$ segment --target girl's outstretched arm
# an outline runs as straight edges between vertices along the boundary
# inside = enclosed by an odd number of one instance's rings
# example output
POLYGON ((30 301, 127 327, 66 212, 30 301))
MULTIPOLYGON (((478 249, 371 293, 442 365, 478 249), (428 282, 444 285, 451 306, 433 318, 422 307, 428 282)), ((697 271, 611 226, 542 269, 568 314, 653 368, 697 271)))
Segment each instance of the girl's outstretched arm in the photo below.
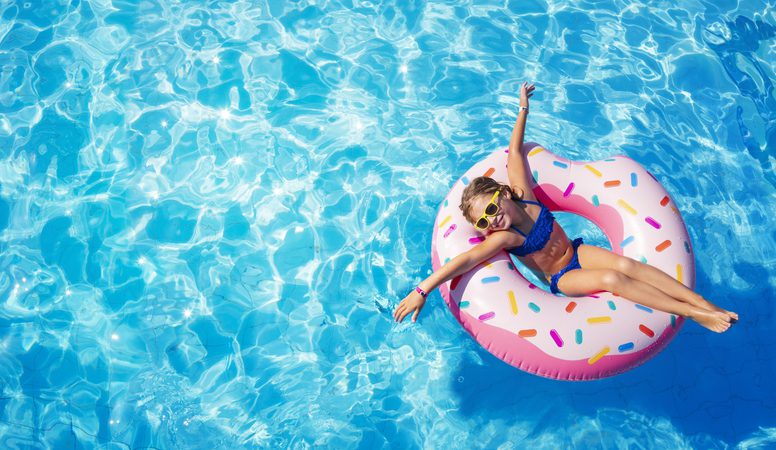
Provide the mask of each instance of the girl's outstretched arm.
POLYGON ((531 188, 531 174, 525 156, 522 151, 522 147, 524 139, 524 134, 528 112, 528 100, 533 94, 535 88, 533 84, 522 83, 520 94, 520 107, 518 112, 518 116, 511 135, 509 147, 508 163, 507 163, 510 186, 514 189, 518 188, 524 191, 524 199, 528 199, 535 200, 531 188))
MULTIPOLYGON (((420 283, 418 287, 427 294, 443 283, 459 275, 466 273, 480 263, 492 257, 505 248, 509 247, 512 243, 513 236, 504 230, 489 234, 485 241, 479 244, 468 251, 455 257, 420 283)), ((400 303, 394 312, 394 320, 400 322, 409 314, 415 311, 411 321, 415 322, 420 311, 424 306, 426 298, 416 291, 411 291, 400 303)))

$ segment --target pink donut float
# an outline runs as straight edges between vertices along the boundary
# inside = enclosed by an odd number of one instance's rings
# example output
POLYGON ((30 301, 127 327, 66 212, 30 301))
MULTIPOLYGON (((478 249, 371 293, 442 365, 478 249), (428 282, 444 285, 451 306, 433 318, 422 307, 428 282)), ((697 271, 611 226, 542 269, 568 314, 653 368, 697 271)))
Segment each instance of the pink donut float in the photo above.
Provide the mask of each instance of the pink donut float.
MULTIPOLYGON (((502 252, 469 272, 440 286, 440 291, 448 307, 458 321, 477 342, 497 357, 521 370, 548 378, 576 381, 597 379, 614 375, 640 365, 663 349, 679 330, 684 321, 682 317, 652 309, 606 292, 584 297, 557 296, 532 284, 517 270, 506 252, 502 252)), ((685 225, 678 210, 665 189, 650 173, 632 159, 622 155, 595 162, 576 162, 557 156, 534 142, 523 145, 533 172, 533 191, 539 201, 551 210, 569 212, 583 216, 599 226, 608 238, 612 251, 655 266, 692 289, 695 282, 694 254, 685 225)), ((458 208, 463 190, 471 179, 485 175, 507 184, 507 150, 499 150, 473 166, 452 188, 439 210, 432 239, 432 264, 435 271, 445 262, 484 240, 484 236, 465 220, 458 208)))

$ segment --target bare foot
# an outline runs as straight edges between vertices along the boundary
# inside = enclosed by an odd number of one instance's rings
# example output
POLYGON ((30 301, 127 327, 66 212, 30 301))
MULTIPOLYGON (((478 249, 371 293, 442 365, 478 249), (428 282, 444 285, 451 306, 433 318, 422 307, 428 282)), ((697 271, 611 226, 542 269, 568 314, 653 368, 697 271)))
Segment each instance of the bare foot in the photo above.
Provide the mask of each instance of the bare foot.
POLYGON ((721 313, 726 314, 731 319, 731 323, 738 321, 739 317, 737 313, 726 310, 715 305, 704 298, 700 297, 697 306, 707 310, 721 313))
POLYGON ((693 307, 690 312, 689 317, 701 325, 715 332, 720 333, 727 331, 731 325, 731 317, 723 312, 707 310, 693 307))

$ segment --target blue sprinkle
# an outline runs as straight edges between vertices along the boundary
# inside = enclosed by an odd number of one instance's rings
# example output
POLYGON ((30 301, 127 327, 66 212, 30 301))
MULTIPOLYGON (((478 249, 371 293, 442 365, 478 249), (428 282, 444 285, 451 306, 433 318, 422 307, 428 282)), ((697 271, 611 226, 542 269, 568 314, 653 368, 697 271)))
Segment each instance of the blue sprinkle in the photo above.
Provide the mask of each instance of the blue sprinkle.
POLYGON ((645 264, 647 263, 647 260, 645 256, 642 256, 641 258, 641 262, 645 264))
POLYGON ((470 304, 470 302, 468 301, 461 301, 459 305, 460 308, 467 308, 470 304))
POLYGON ((616 159, 614 158, 608 158, 610 159, 605 159, 605 161, 610 162, 616 161, 616 159))
POLYGON ((508 264, 509 271, 510 270, 515 270, 515 269, 511 262, 506 263, 508 264))
POLYGON ((676 317, 675 315, 671 315, 671 324, 672 328, 675 328, 676 322, 676 317))
POLYGON ((643 310, 649 313, 652 313, 653 311, 652 309, 643 305, 639 304, 635 304, 636 308, 643 310))
POLYGON ((581 329, 577 329, 575 335, 576 340, 575 338, 577 344, 582 344, 583 340, 583 336, 582 331, 581 329))
POLYGON ((553 161, 553 165, 554 165, 561 168, 567 168, 568 166, 568 165, 562 162, 558 161, 553 161))
POLYGON ((499 281, 500 279, 501 278, 497 276, 493 276, 491 277, 487 277, 482 279, 481 282, 484 284, 494 283, 499 281))
POLYGON ((535 182, 538 182, 538 172, 537 170, 533 170, 532 174, 535 182))
POLYGON ((534 303, 530 301, 528 305, 530 309, 537 313, 541 311, 540 307, 534 303))
POLYGON ((626 238, 621 242, 620 247, 624 247, 630 243, 633 242, 634 238, 635 237, 631 235, 626 238))
POLYGON ((684 247, 687 253, 689 254, 690 252, 690 247, 688 242, 686 240, 684 243, 684 247))
POLYGON ((469 180, 466 176, 462 177, 462 182, 464 185, 468 185, 469 184, 469 180))
POLYGON ((599 200, 597 196, 598 195, 594 195, 593 194, 592 199, 594 206, 598 207, 599 205, 599 200))
POLYGON ((637 174, 635 173, 631 173, 631 185, 635 188, 638 184, 637 174))
POLYGON ((608 304, 609 308, 612 310, 616 310, 616 306, 614 302, 610 300, 609 299, 608 304))
POLYGON ((450 258, 446 258, 443 264, 447 264, 451 259, 450 258))
POLYGON ((634 348, 634 344, 633 342, 629 342, 624 344, 623 344, 618 347, 619 352, 622 352, 633 349, 634 348))
POLYGON ((448 202, 447 198, 444 202, 444 207, 447 207, 448 206, 448 202))

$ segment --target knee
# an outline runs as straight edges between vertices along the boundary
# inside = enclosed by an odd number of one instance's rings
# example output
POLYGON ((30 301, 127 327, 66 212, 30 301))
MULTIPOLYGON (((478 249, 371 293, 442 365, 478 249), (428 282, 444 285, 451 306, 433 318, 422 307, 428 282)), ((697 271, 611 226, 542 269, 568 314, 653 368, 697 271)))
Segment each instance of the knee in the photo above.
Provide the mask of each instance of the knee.
POLYGON ((633 274, 635 271, 638 263, 634 260, 627 257, 620 257, 617 261, 616 266, 616 270, 624 274, 629 275, 633 274))
POLYGON ((600 281, 603 289, 610 292, 614 292, 622 287, 623 284, 627 281, 628 277, 622 273, 615 270, 606 270, 601 274, 600 281))

